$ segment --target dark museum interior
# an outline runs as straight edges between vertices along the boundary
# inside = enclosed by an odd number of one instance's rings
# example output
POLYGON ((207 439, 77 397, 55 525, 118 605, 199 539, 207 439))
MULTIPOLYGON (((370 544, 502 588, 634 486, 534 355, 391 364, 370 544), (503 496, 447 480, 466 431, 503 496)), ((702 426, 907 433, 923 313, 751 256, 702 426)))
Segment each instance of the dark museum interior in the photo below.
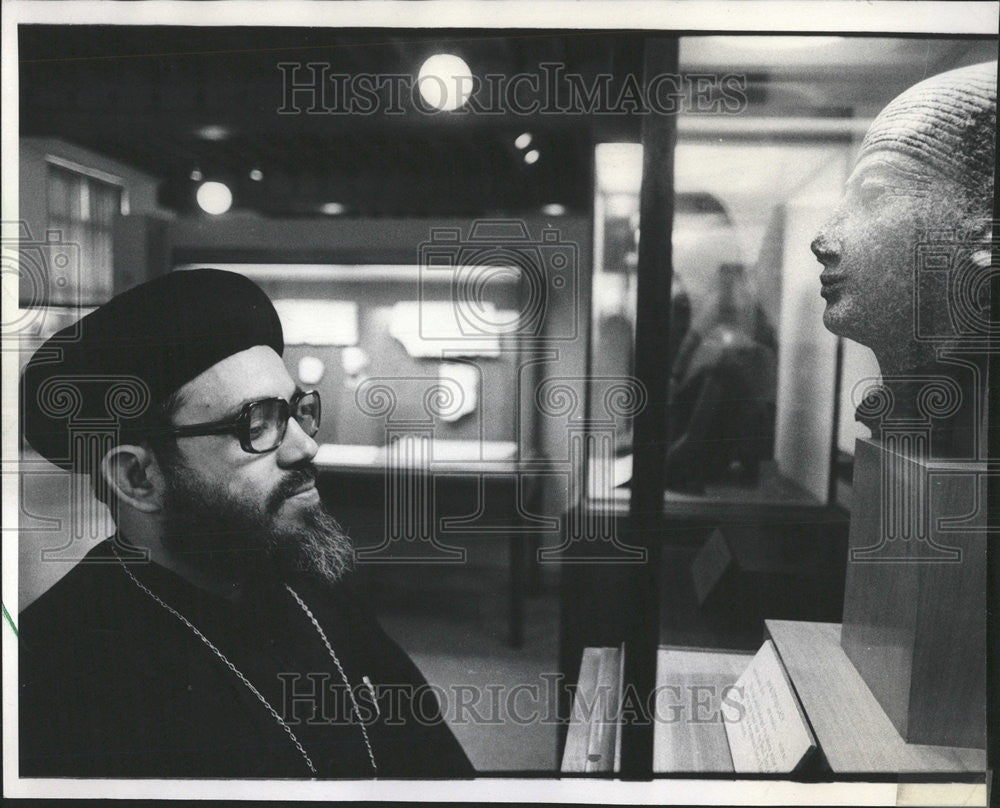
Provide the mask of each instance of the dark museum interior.
MULTIPOLYGON (((18 31, 21 240, 49 258, 65 251, 73 270, 47 290, 22 277, 21 306, 39 313, 23 330, 22 364, 51 333, 118 293, 161 274, 209 266, 237 271, 256 281, 276 304, 285 332, 285 364, 294 379, 320 391, 325 407, 317 457, 319 494, 358 546, 353 580, 390 634, 436 687, 530 685, 497 723, 453 720, 453 730, 479 772, 611 771, 599 732, 579 740, 564 720, 509 720, 514 707, 536 715, 569 715, 572 685, 594 683, 615 666, 645 682, 654 674, 618 652, 645 643, 648 666, 670 660, 692 681, 730 682, 763 641, 794 625, 840 624, 844 609, 856 442, 871 435, 855 417, 858 386, 879 373, 871 350, 824 329, 819 265, 809 245, 840 200, 868 125, 893 98, 927 76, 996 58, 996 38, 684 35, 657 40, 641 32, 74 26, 26 25, 18 31), (412 81, 441 54, 469 70, 471 97, 432 97, 448 81, 412 81), (651 115, 644 93, 654 67, 674 75, 676 115, 651 115), (652 302, 658 269, 642 250, 668 255, 666 290, 652 302), (650 434, 663 444, 662 465, 647 448, 650 434)), ((19 610, 29 605, 115 527, 84 481, 50 466, 22 447, 19 610)), ((689 757, 701 725, 680 722, 618 750, 626 770, 643 749, 654 772, 733 770, 728 752, 689 757)), ((836 769, 835 742, 820 740, 828 767, 836 769)))

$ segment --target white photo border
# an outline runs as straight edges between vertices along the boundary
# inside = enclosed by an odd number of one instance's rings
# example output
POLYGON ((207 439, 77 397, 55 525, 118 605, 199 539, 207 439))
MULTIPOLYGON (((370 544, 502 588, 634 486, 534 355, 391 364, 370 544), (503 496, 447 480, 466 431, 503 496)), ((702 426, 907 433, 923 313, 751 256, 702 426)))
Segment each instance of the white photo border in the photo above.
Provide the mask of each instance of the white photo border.
MULTIPOLYGON (((738 3, 715 0, 549 0, 543 3, 525 0, 462 1, 330 0, 218 0, 208 3, 174 0, 119 2, 115 0, 4 0, 2 7, 2 163, 2 218, 6 240, 18 219, 18 26, 22 24, 80 24, 379 28, 583 29, 636 30, 694 33, 809 33, 911 35, 915 34, 996 36, 1000 23, 1000 2, 925 2, 921 0, 827 0, 748 0, 738 3)), ((5 614, 2 645, 3 681, 3 797, 221 800, 454 801, 557 802, 588 803, 860 805, 939 804, 986 805, 987 786, 979 783, 799 782, 776 780, 662 779, 646 782, 569 778, 481 778, 471 781, 294 781, 19 779, 18 774, 17 641, 5 614)), ((17 529, 18 363, 16 352, 4 351, 2 357, 3 602, 16 604, 18 587, 17 529)), ((18 301, 17 278, 4 272, 1 290, 4 312, 18 301)), ((16 621, 16 605, 10 619, 16 621)))

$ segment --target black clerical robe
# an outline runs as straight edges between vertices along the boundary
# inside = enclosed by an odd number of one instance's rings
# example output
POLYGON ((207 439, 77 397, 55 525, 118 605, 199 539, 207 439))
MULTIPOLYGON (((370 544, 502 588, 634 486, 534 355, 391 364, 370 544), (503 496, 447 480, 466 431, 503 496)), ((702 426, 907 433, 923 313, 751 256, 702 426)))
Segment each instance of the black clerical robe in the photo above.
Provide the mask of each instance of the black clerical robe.
POLYGON ((357 700, 357 715, 340 672, 307 616, 280 582, 254 590, 254 595, 235 603, 197 588, 160 565, 129 561, 134 576, 199 630, 234 665, 284 719, 317 769, 315 776, 290 736, 261 701, 195 632, 136 586, 113 556, 109 538, 21 614, 19 622, 20 690, 20 776, 265 778, 330 777, 465 777, 474 774, 469 760, 441 716, 436 696, 409 657, 376 623, 347 584, 332 587, 304 577, 289 581, 323 628, 357 700), (363 719, 378 770, 373 768, 358 718, 363 719))

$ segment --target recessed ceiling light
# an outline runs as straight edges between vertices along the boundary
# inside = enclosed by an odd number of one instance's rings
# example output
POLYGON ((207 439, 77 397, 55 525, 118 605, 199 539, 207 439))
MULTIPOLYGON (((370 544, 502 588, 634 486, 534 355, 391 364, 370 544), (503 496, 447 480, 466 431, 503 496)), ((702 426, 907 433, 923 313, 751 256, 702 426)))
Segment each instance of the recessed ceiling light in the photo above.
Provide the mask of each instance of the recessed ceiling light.
POLYGON ((196 168, 191 171, 189 176, 191 181, 200 182, 203 178, 203 173, 198 169, 196 168))
POLYGON ((522 150, 527 148, 532 143, 532 135, 528 132, 524 132, 515 139, 514 143, 517 148, 522 150))
POLYGON ((320 211, 324 214, 333 216, 343 214, 346 210, 346 206, 340 203, 334 202, 328 202, 321 206, 320 211))
POLYGON ((202 183, 198 190, 195 197, 202 210, 209 214, 216 215, 224 213, 230 209, 233 199, 230 189, 224 183, 212 181, 202 183))
POLYGON ((536 163, 540 157, 540 153, 537 149, 533 149, 528 151, 524 154, 524 162, 530 165, 536 163))
POLYGON ((249 177, 252 181, 259 182, 263 180, 263 174, 261 170, 254 168, 249 173, 249 177))
POLYGON ((208 125, 197 129, 195 133, 199 138, 210 141, 219 141, 224 140, 230 137, 231 132, 227 127, 220 125, 208 125))
POLYGON ((472 73, 467 63, 459 56, 441 53, 431 56, 421 66, 417 80, 420 95, 427 104, 436 109, 444 111, 452 111, 464 105, 472 91, 472 73))
POLYGON ((567 210, 564 205, 557 203, 551 203, 542 206, 541 210, 544 215, 551 216, 562 216, 566 214, 567 210))

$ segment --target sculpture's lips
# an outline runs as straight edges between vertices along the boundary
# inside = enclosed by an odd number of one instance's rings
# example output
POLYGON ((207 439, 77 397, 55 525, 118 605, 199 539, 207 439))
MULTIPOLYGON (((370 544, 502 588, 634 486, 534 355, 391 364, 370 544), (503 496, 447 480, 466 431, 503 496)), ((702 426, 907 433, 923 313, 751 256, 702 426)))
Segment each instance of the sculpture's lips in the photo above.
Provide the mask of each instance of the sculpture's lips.
POLYGON ((825 272, 820 275, 821 288, 819 293, 822 297, 826 298, 835 291, 840 284, 846 279, 846 275, 827 273, 825 272))

